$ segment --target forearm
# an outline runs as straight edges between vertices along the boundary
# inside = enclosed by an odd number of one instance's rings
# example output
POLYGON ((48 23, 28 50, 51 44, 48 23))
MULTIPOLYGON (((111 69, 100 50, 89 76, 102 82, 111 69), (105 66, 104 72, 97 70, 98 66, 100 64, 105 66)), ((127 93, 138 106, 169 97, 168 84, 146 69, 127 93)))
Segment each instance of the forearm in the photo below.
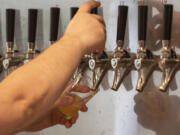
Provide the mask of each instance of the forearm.
POLYGON ((21 126, 32 122, 41 115, 42 115, 51 109, 50 106, 53 106, 58 97, 60 96, 71 77, 73 73, 78 65, 83 54, 83 50, 79 46, 79 41, 75 39, 71 39, 63 38, 50 47, 35 59, 15 71, 10 75, 1 83, 0 87, 2 95, 4 95, 4 91, 6 91, 6 98, 12 102, 7 102, 11 108, 6 108, 13 112, 15 117, 11 119, 11 123, 7 124, 17 125, 17 119, 18 121, 18 125, 21 126))
POLYGON ((0 134, 6 135, 9 130, 9 134, 20 131, 26 128, 36 120, 42 116, 47 112, 53 108, 56 101, 60 96, 71 77, 78 65, 82 56, 87 53, 91 53, 95 51, 100 53, 104 48, 106 39, 106 35, 105 24, 103 18, 97 15, 90 14, 91 10, 96 7, 100 6, 100 3, 95 1, 88 1, 83 4, 78 11, 67 28, 64 37, 49 48, 32 61, 21 67, 7 77, 0 85, 0 107, 1 105, 0 113, 0 134))

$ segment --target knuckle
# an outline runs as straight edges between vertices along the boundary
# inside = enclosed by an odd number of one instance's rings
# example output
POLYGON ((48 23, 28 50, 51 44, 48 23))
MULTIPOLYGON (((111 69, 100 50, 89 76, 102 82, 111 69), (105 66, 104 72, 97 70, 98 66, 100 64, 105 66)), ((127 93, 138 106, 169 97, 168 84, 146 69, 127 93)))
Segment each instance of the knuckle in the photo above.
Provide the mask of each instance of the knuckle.
POLYGON ((88 2, 84 2, 80 7, 80 12, 81 10, 81 9, 85 9, 88 8, 88 4, 89 6, 88 2))
POLYGON ((89 5, 89 1, 87 1, 83 3, 81 7, 84 6, 88 6, 89 5))
POLYGON ((99 30, 102 35, 105 35, 105 30, 102 25, 101 27, 100 25, 100 29, 99 30))
POLYGON ((91 5, 95 2, 93 1, 87 1, 83 3, 82 6, 83 7, 87 7, 85 8, 90 7, 91 7, 91 5))
POLYGON ((100 20, 104 20, 102 16, 98 16, 100 20))

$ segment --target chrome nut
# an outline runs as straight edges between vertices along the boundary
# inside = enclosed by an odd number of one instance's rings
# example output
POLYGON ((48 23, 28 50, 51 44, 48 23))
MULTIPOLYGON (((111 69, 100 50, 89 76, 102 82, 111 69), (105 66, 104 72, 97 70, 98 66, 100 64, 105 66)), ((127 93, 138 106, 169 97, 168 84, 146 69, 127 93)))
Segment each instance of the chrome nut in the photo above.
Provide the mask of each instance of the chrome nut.
POLYGON ((134 64, 137 70, 139 70, 141 67, 142 63, 140 59, 136 59, 134 62, 134 64))
POLYGON ((25 59, 24 62, 24 64, 27 64, 29 61, 29 59, 25 59))
POLYGON ((112 58, 111 61, 111 65, 113 69, 117 68, 117 67, 118 63, 117 65, 118 61, 116 58, 112 58))
POLYGON ((3 65, 4 69, 8 69, 9 65, 9 59, 5 59, 4 61, 3 59, 3 65))
POLYGON ((96 63, 94 59, 90 59, 89 62, 89 68, 92 70, 94 70, 96 64, 94 63, 96 63))

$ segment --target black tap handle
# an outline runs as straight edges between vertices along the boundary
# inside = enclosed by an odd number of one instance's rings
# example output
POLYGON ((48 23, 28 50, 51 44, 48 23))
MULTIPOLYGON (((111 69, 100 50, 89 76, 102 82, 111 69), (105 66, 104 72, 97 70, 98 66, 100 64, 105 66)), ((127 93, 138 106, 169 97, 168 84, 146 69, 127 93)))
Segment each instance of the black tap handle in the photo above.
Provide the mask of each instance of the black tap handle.
POLYGON ((119 6, 118 13, 118 19, 117 34, 117 40, 121 40, 124 41, 125 34, 126 28, 127 19, 128 11, 128 7, 126 6, 119 6))
POLYGON ((37 21, 38 10, 36 9, 29 9, 28 12, 28 42, 30 42, 35 43, 36 35, 37 21))
POLYGON ((52 9, 51 7, 50 13, 51 11, 50 16, 51 14, 50 28, 50 41, 56 41, 57 40, 58 32, 59 20, 60 12, 60 8, 53 7, 52 9))
POLYGON ((169 4, 165 5, 164 6, 164 40, 170 40, 171 38, 172 25, 173 15, 173 5, 169 4))
POLYGON ((138 13, 138 23, 139 27, 138 25, 139 31, 138 32, 139 40, 146 40, 147 26, 147 21, 148 17, 147 19, 148 15, 148 6, 146 6, 142 5, 144 6, 139 6, 138 13))
POLYGON ((14 42, 14 38, 15 24, 15 9, 7 9, 6 12, 6 32, 7 30, 6 34, 7 42, 14 42))
POLYGON ((97 7, 91 10, 91 14, 98 14, 98 8, 97 7))
POLYGON ((71 10, 71 19, 72 19, 79 9, 78 7, 72 7, 71 10))

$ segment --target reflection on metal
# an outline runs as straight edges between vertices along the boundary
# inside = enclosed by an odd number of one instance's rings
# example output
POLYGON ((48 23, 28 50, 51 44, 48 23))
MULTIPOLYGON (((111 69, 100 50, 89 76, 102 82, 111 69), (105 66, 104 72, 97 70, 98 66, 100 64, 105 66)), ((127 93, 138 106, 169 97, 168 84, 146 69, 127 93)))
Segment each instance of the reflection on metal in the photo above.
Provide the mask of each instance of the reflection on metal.
POLYGON ((162 43, 163 47, 162 46, 161 52, 159 66, 162 72, 162 81, 159 89, 162 91, 166 91, 170 83, 174 77, 176 72, 180 65, 180 61, 179 57, 178 59, 175 51, 171 46, 171 33, 172 29, 173 13, 173 5, 169 4, 165 4, 167 5, 164 5, 164 35, 162 43))
POLYGON ((74 74, 72 78, 72 83, 75 85, 81 82, 82 78, 84 75, 84 74, 88 68, 88 62, 90 58, 90 56, 89 55, 85 55, 82 59, 79 65, 74 74))
POLYGON ((146 35, 147 31, 148 13, 148 6, 144 5, 142 5, 138 7, 138 26, 139 24, 138 36, 139 44, 137 52, 137 58, 134 62, 136 68, 138 72, 138 79, 136 89, 137 91, 142 92, 144 90, 145 86, 147 83, 149 79, 149 78, 154 70, 158 65, 157 57, 155 56, 153 56, 152 52, 147 49, 146 46, 146 35))
POLYGON ((160 59, 156 56, 153 56, 151 52, 145 48, 145 42, 143 41, 139 41, 139 46, 137 54, 137 58, 134 62, 134 64, 138 72, 138 79, 136 89, 137 90, 140 92, 142 92, 143 91, 146 84, 147 84, 148 80, 152 73, 155 69, 156 68, 158 67, 158 59, 160 59))
POLYGON ((180 60, 178 57, 177 59, 176 53, 170 46, 170 41, 165 40, 164 42, 163 40, 163 44, 162 53, 161 51, 159 66, 162 72, 162 79, 161 84, 159 88, 161 91, 165 92, 167 89, 170 83, 173 79, 176 73, 180 66, 180 60))
POLYGON ((113 82, 112 89, 113 90, 117 91, 119 88, 124 79, 134 67, 134 63, 135 55, 126 51, 126 50, 122 48, 123 44, 123 41, 118 41, 117 44, 117 48, 115 49, 114 56, 111 60, 111 65, 113 69, 114 73, 114 78, 113 82))
POLYGON ((31 42, 29 44, 29 47, 25 55, 24 64, 26 64, 31 60, 35 58, 40 52, 41 51, 35 50, 35 43, 31 42))
POLYGON ((151 58, 147 59, 136 59, 135 62, 135 66, 138 72, 138 79, 136 89, 137 90, 140 92, 142 92, 143 91, 146 84, 147 84, 148 80, 152 74, 152 73, 156 68, 157 70, 158 62, 158 56, 156 60, 156 58, 152 59, 151 58))
POLYGON ((13 48, 13 42, 8 42, 7 45, 8 46, 5 56, 3 60, 1 60, 2 62, 3 68, 5 71, 5 75, 7 76, 18 67, 22 65, 23 63, 24 58, 23 55, 19 54, 17 50, 16 52, 13 48))
POLYGON ((92 72, 93 72, 92 78, 92 82, 91 89, 93 90, 97 90, 102 81, 110 66, 110 62, 108 61, 110 61, 106 53, 104 52, 100 55, 96 55, 92 54, 91 59, 89 61, 89 67, 92 72))

